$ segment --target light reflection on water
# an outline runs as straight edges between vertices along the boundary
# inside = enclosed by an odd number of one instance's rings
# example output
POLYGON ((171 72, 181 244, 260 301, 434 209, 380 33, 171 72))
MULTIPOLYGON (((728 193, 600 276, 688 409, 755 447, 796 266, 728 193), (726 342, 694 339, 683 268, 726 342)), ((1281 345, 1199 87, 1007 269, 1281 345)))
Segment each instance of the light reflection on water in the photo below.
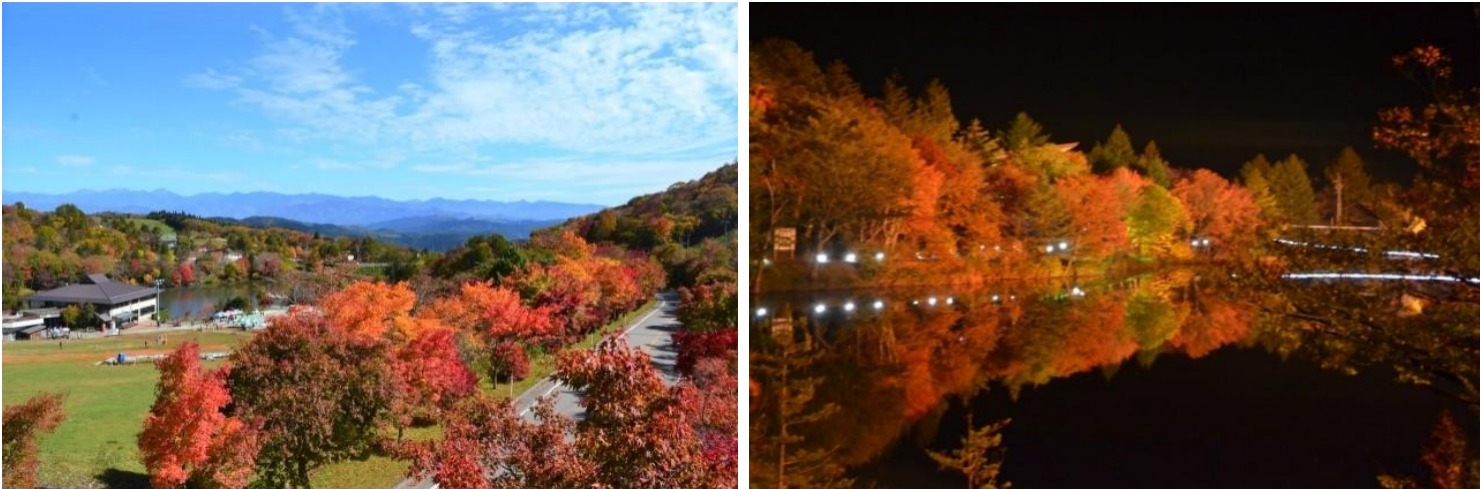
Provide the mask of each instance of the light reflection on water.
MULTIPOLYGON (((1287 325, 1270 323, 1258 316, 1259 303, 1219 280, 1233 280, 1227 272, 1199 277, 1195 272, 1176 271, 1160 275, 1099 282, 1022 282, 983 287, 862 290, 763 295, 754 299, 751 313, 752 419, 761 429, 751 444, 752 481, 769 482, 761 463, 777 454, 773 428, 785 419, 804 420, 788 427, 788 435, 800 439, 789 452, 825 453, 812 473, 856 475, 860 487, 960 485, 960 481, 935 469, 922 450, 958 447, 965 413, 952 399, 971 406, 978 423, 1010 416, 1045 421, 1012 424, 1005 436, 1008 455, 1004 472, 1021 487, 1090 484, 1045 467, 1099 467, 1092 477, 1154 473, 1146 459, 1184 459, 1187 450, 1146 436, 1213 440, 1188 467, 1260 450, 1261 443, 1282 443, 1272 454, 1308 453, 1321 459, 1317 463, 1273 464, 1267 480, 1346 484, 1376 480, 1370 464, 1417 469, 1415 449, 1392 450, 1392 443, 1420 444, 1442 401, 1422 389, 1393 382, 1391 372, 1368 374, 1356 380, 1311 364, 1284 360, 1297 337, 1287 325), (1187 401, 1222 396, 1239 399, 1220 403, 1246 410, 1237 416, 1191 415, 1199 410, 1218 411, 1220 405, 1187 401), (1157 428, 1171 418, 1145 415, 1172 406, 1185 411, 1174 430, 1157 428), (1079 418, 1130 423, 1124 430, 1107 428, 1079 418), (1321 410, 1342 405, 1341 425, 1321 410), (1288 429, 1287 417, 1306 419, 1301 430, 1288 429), (1086 443, 1105 448, 1100 453, 1073 450, 1086 443), (1332 472, 1352 475, 1340 480, 1319 478, 1332 472), (1368 431, 1352 434, 1352 424, 1369 426, 1368 431)), ((1221 473, 1197 479, 1252 482, 1221 473)))

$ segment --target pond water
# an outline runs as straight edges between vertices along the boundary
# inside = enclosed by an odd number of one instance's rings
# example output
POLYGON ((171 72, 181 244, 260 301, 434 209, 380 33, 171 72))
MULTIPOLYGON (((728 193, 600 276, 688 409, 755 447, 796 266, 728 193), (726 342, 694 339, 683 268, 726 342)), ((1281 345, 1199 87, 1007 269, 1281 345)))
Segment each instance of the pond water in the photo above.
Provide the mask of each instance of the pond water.
POLYGON ((215 312, 220 306, 235 297, 252 298, 257 296, 259 291, 271 291, 271 288, 257 284, 230 284, 226 285, 192 286, 166 289, 160 292, 160 308, 169 311, 169 317, 177 319, 192 318, 204 318, 215 312))
POLYGON ((958 448, 970 418, 977 427, 1011 417, 1002 434, 1005 457, 1000 478, 1019 487, 1376 487, 1379 473, 1426 476, 1419 453, 1441 411, 1450 409, 1473 434, 1476 421, 1463 416, 1466 407, 1429 389, 1398 381, 1390 367, 1354 368, 1340 360, 1305 354, 1300 329, 1255 312, 1257 299, 1189 270, 1082 285, 1064 282, 1018 283, 970 289, 869 290, 761 296, 752 300, 752 482, 759 487, 852 477, 855 487, 961 487, 967 480, 958 473, 942 471, 926 452, 958 448))

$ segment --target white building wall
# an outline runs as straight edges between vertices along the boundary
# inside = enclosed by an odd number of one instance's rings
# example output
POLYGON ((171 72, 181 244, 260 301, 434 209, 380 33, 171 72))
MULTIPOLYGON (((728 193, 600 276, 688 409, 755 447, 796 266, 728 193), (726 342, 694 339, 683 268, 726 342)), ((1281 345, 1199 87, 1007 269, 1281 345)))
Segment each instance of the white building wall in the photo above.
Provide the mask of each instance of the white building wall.
POLYGON ((157 297, 150 297, 150 298, 134 303, 110 309, 109 316, 112 317, 127 312, 135 312, 156 305, 157 301, 157 297))

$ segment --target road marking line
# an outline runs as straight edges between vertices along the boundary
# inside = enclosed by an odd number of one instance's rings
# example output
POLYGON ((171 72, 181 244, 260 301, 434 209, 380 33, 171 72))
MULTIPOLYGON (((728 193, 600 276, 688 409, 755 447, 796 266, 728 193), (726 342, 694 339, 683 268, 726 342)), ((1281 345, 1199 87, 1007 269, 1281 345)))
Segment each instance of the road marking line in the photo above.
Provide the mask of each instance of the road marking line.
POLYGON ((550 394, 560 387, 561 382, 557 380, 545 393, 535 397, 533 402, 518 413, 518 417, 522 418, 527 413, 542 399, 550 394))
POLYGON ((656 307, 641 319, 637 321, 630 327, 626 329, 623 333, 624 336, 640 325, 654 314, 661 311, 666 301, 660 299, 656 307))

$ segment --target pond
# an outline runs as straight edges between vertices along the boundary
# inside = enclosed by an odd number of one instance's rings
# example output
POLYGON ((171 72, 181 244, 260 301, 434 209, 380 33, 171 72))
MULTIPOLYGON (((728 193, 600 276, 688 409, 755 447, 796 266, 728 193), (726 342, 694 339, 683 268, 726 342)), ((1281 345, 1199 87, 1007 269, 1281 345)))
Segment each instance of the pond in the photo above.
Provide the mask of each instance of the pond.
POLYGON ((966 477, 940 469, 927 451, 945 452, 960 447, 970 419, 976 427, 1011 418, 1001 433, 1005 456, 1000 479, 1021 487, 1376 487, 1380 473, 1427 477, 1419 454, 1442 410, 1453 412, 1472 434, 1476 424, 1464 405, 1425 387, 1399 382, 1391 367, 1354 368, 1343 359, 1308 354, 1300 328, 1257 312, 1260 298, 1187 269, 1100 283, 1023 282, 968 289, 865 290, 760 296, 752 301, 752 480, 754 486, 801 485, 805 482, 852 478, 854 487, 961 487, 966 477))
POLYGON ((240 284, 211 285, 171 288, 160 292, 160 308, 169 311, 169 317, 177 319, 192 318, 204 318, 215 312, 223 304, 235 297, 251 298, 257 296, 259 291, 271 291, 271 288, 261 284, 240 284))

